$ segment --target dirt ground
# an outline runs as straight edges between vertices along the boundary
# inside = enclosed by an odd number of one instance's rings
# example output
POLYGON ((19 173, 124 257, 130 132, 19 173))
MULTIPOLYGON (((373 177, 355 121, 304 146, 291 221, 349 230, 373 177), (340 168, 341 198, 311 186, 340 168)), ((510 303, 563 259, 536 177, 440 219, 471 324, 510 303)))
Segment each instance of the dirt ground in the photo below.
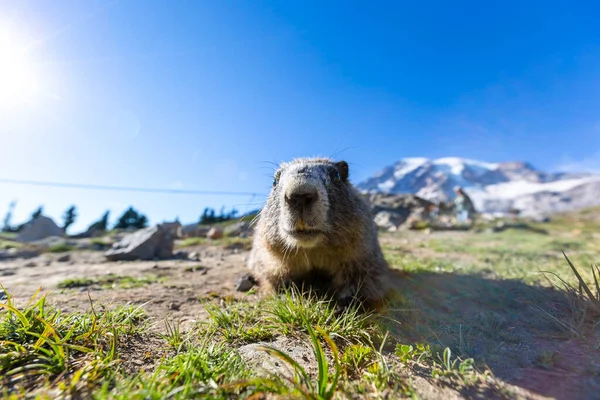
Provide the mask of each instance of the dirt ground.
MULTIPOLYGON (((246 265, 248 250, 228 249, 215 245, 202 245, 183 249, 188 252, 199 252, 199 261, 173 260, 127 262, 107 262, 100 251, 72 251, 68 261, 58 261, 65 254, 44 254, 28 260, 12 260, 0 262, 0 282, 19 303, 26 302, 41 287, 44 292, 50 292, 48 302, 65 311, 89 310, 90 299, 96 304, 130 304, 141 305, 154 322, 154 329, 161 332, 164 328, 164 320, 180 321, 182 331, 189 329, 194 323, 207 317, 203 300, 245 296, 235 291, 236 281, 247 272, 246 265), (103 277, 108 274, 145 278, 151 277, 152 283, 130 288, 104 287, 95 284, 69 289, 61 289, 56 286, 67 279, 103 277)), ((535 336, 534 327, 517 316, 514 320, 498 325, 498 329, 506 329, 506 341, 497 343, 494 352, 497 368, 490 371, 506 384, 506 389, 492 394, 457 393, 431 384, 429 380, 415 375, 413 384, 421 386, 421 395, 426 398, 497 398, 499 393, 506 393, 500 398, 563 399, 600 399, 600 356, 593 344, 553 337, 537 337, 533 340, 514 341, 511 330, 520 330, 531 336, 535 336), (515 355, 529 353, 527 346, 535 345, 551 350, 553 361, 549 367, 515 355)), ((415 284, 404 284, 403 290, 446 290, 454 296, 460 296, 461 286, 472 283, 443 278, 441 274, 433 276, 408 273, 400 277, 415 284), (441 287, 454 284, 458 285, 449 290, 441 287)), ((396 237, 386 235, 381 243, 421 257, 431 256, 433 251, 418 245, 432 237, 423 235, 396 237)), ((452 260, 471 262, 475 259, 467 254, 437 255, 452 260)), ((505 290, 500 286, 489 290, 505 290)), ((489 311, 480 309, 474 311, 481 313, 489 311)), ((477 348, 473 345, 473 353, 477 353, 477 348)), ((484 297, 490 293, 479 293, 484 297)), ((487 347, 479 352, 485 353, 487 347)), ((522 318, 529 318, 525 313, 522 318)))
POLYGON ((89 299, 107 306, 114 304, 127 304, 143 305, 148 315, 156 321, 162 321, 166 317, 176 320, 181 320, 184 328, 187 321, 194 321, 207 316, 201 300, 210 298, 240 295, 235 289, 237 279, 247 272, 246 265, 247 252, 239 250, 228 250, 218 246, 203 246, 185 249, 190 252, 198 252, 201 256, 200 261, 180 260, 170 260, 123 262, 107 262, 101 252, 89 251, 69 252, 70 260, 66 262, 57 261, 62 255, 44 254, 29 260, 13 260, 0 263, 0 282, 18 302, 25 302, 41 287, 44 292, 49 293, 48 300, 54 305, 64 311, 85 310, 89 309, 89 299), (70 289, 57 288, 58 283, 67 279, 103 277, 109 274, 136 278, 155 277, 159 280, 139 287, 125 288, 103 288, 93 285, 70 289))

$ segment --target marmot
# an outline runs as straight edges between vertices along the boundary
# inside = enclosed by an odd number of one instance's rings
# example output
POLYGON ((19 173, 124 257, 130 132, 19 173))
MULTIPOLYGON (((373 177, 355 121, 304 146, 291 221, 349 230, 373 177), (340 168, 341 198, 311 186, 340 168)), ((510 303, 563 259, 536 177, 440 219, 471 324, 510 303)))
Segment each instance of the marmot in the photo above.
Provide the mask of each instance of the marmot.
POLYGON ((323 289, 336 300, 338 311, 345 309, 354 299, 367 308, 379 308, 387 291, 386 276, 388 265, 383 256, 369 205, 348 179, 349 169, 346 161, 335 162, 328 158, 300 158, 281 164, 274 174, 273 186, 266 203, 257 219, 252 250, 249 259, 249 267, 263 290, 272 291, 294 284, 300 287, 307 283, 319 291, 323 289))

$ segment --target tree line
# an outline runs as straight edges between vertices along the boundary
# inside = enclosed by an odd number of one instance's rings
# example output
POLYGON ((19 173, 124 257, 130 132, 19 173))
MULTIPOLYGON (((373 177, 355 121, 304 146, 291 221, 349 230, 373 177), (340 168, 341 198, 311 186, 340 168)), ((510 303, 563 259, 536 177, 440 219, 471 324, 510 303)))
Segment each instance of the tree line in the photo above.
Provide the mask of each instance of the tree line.
MULTIPOLYGON (((130 206, 117 220, 112 227, 112 229, 141 229, 148 226, 148 217, 130 206)), ((207 225, 226 221, 237 218, 238 212, 235 208, 229 211, 222 207, 218 215, 214 209, 206 207, 199 219, 198 224, 203 224, 207 225)), ((12 225, 12 218, 16 202, 11 202, 8 210, 4 218, 1 232, 20 232, 28 222, 18 225, 12 225)), ((78 215, 76 206, 72 205, 62 214, 62 223, 61 228, 65 231, 76 222, 78 215)), ((101 218, 94 222, 88 227, 87 231, 105 231, 109 230, 109 221, 110 211, 106 211, 101 218)), ((43 215, 43 206, 39 206, 31 215, 30 222, 43 215)))
POLYGON ((224 207, 222 207, 220 213, 216 214, 214 209, 208 207, 204 209, 203 213, 200 217, 199 224, 204 225, 227 221, 233 219, 237 218, 238 212, 235 208, 228 212, 226 212, 224 207))

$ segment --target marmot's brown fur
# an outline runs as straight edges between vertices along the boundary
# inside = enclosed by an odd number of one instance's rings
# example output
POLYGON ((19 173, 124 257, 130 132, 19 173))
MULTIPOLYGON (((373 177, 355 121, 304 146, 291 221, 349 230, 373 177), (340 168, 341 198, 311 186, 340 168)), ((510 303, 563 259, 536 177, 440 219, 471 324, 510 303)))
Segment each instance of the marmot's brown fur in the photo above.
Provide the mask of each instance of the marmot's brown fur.
POLYGON ((249 266, 262 289, 269 291, 294 284, 301 287, 307 284, 318 290, 323 289, 337 300, 338 306, 343 309, 354 299, 371 308, 379 306, 387 290, 386 283, 387 264, 383 256, 377 236, 377 230, 368 204, 348 179, 348 165, 345 161, 335 162, 326 158, 301 158, 280 165, 274 176, 273 187, 266 203, 257 220, 253 246, 249 260, 249 266))

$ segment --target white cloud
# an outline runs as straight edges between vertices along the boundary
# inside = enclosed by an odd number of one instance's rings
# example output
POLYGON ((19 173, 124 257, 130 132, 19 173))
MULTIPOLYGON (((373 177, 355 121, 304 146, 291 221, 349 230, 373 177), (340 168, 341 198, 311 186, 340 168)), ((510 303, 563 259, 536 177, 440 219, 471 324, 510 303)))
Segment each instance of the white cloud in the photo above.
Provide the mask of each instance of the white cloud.
POLYGON ((600 151, 598 151, 589 156, 578 159, 574 159, 570 157, 566 157, 555 169, 562 172, 583 173, 600 173, 600 151))

